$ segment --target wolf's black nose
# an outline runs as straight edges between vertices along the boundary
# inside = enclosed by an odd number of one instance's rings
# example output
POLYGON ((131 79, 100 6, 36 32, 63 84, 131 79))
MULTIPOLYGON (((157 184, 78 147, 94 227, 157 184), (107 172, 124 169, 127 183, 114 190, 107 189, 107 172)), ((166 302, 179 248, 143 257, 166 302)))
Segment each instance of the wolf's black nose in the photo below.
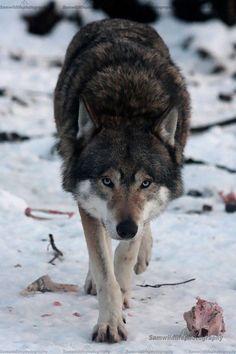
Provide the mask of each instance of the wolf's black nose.
POLYGON ((131 220, 126 220, 118 224, 116 229, 119 236, 124 239, 129 239, 133 238, 136 234, 138 230, 138 226, 131 220))

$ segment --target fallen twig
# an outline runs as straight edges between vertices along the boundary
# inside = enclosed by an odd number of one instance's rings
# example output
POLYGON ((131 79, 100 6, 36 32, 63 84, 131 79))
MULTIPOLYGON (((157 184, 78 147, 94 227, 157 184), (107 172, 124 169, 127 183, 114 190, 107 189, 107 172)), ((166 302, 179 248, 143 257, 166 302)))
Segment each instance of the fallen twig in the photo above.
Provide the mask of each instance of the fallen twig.
POLYGON ((53 218, 47 217, 38 216, 33 213, 37 212, 36 213, 38 212, 46 214, 61 215, 65 215, 69 217, 67 218, 71 218, 74 214, 74 212, 64 212, 56 210, 44 209, 38 209, 27 207, 25 210, 25 215, 34 219, 39 220, 49 220, 53 218))
POLYGON ((190 129, 190 131, 192 134, 196 133, 200 133, 208 130, 216 126, 225 126, 230 125, 236 123, 236 117, 231 117, 233 118, 224 119, 226 120, 217 122, 202 126, 194 127, 190 129))
POLYGON ((172 283, 164 283, 152 285, 148 284, 142 285, 138 285, 136 286, 143 287, 159 288, 161 288, 159 287, 166 286, 172 286, 184 284, 195 280, 197 279, 193 278, 182 282, 172 283))
POLYGON ((222 165, 215 164, 211 164, 205 161, 197 160, 190 158, 186 158, 188 159, 185 159, 184 163, 187 164, 196 164, 201 165, 212 166, 218 169, 224 170, 228 172, 233 174, 236 173, 236 170, 222 165))
POLYGON ((15 132, 0 132, 0 142, 10 142, 23 141, 28 140, 31 138, 28 136, 19 134, 15 132))
POLYGON ((50 245, 54 251, 54 257, 48 262, 54 265, 53 261, 61 256, 62 257, 63 257, 63 253, 56 247, 54 239, 52 234, 49 234, 50 245))

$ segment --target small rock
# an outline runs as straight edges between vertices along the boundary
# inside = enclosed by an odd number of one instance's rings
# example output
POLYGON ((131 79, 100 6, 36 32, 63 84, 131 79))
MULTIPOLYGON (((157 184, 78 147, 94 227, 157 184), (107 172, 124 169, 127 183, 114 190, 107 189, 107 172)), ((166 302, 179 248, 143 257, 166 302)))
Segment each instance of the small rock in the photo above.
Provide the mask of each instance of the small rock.
POLYGON ((229 213, 231 213, 236 212, 236 202, 233 203, 232 201, 231 203, 227 203, 225 206, 225 211, 229 213))
POLYGON ((202 210, 206 212, 212 211, 213 209, 213 207, 211 205, 205 204, 202 206, 202 210))
POLYGON ((60 67, 58 68, 62 67, 63 63, 62 60, 58 59, 54 59, 50 61, 49 65, 52 67, 60 67))
POLYGON ((209 73, 214 74, 219 74, 225 72, 226 69, 225 68, 223 65, 215 65, 217 66, 213 67, 212 71, 209 73))
POLYGON ((202 197, 203 195, 203 193, 197 190, 189 190, 187 193, 188 196, 197 197, 202 197))
POLYGON ((220 93, 219 92, 218 99, 225 102, 229 102, 232 101, 232 95, 228 94, 220 93))
POLYGON ((46 314, 42 314, 41 317, 49 317, 53 315, 52 313, 44 313, 46 314))
POLYGON ((0 88, 0 96, 5 96, 6 94, 6 89, 2 88, 0 88))
POLYGON ((53 1, 51 1, 48 3, 38 11, 30 14, 26 14, 21 17, 26 21, 26 22, 28 26, 28 32, 33 34, 42 35, 48 34, 62 18, 62 14, 57 10, 56 3, 53 1))
POLYGON ((212 56, 206 49, 200 48, 198 49, 197 50, 197 54, 198 54, 200 58, 205 59, 212 59, 212 56))
POLYGON ((79 312, 75 312, 74 311, 73 316, 77 317, 81 317, 81 314, 79 312))
POLYGON ((189 37, 185 38, 181 44, 181 48, 184 50, 187 50, 190 46, 193 41, 194 37, 192 36, 187 36, 189 37))
POLYGON ((17 61, 21 61, 22 60, 22 56, 20 54, 14 53, 10 53, 10 58, 13 60, 17 61))

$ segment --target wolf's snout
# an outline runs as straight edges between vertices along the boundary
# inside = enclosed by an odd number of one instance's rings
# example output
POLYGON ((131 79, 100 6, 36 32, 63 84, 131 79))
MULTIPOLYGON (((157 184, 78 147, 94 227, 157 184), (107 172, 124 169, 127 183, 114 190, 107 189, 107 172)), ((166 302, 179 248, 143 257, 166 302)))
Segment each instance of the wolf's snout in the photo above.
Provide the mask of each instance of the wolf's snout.
POLYGON ((116 229, 119 236, 123 239, 129 239, 133 238, 136 234, 138 230, 138 226, 131 220, 125 220, 118 224, 116 229))

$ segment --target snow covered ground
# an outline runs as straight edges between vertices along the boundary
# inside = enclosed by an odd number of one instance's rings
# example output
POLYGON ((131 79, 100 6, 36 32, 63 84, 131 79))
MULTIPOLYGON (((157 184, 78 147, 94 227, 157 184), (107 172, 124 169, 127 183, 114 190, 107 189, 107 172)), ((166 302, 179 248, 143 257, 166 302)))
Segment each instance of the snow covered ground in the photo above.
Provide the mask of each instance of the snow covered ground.
MULTIPOLYGON (((24 142, 0 144, 0 255, 1 259, 0 320, 0 353, 12 351, 43 351, 51 353, 81 352, 142 353, 150 352, 197 353, 209 352, 236 353, 236 315, 235 308, 236 286, 236 215, 224 212, 224 205, 218 193, 236 191, 236 141, 236 124, 225 127, 215 127, 201 134, 190 136, 185 157, 202 161, 206 164, 189 164, 184 166, 185 195, 174 202, 162 216, 153 223, 154 244, 152 261, 146 273, 134 277, 132 306, 126 313, 129 341, 113 345, 91 343, 91 331, 97 320, 98 306, 96 298, 84 294, 83 284, 87 269, 87 255, 83 232, 76 206, 71 197, 62 191, 60 184, 60 161, 53 149, 55 144, 52 105, 52 95, 60 68, 54 65, 56 60, 62 60, 66 48, 76 29, 71 23, 61 22, 50 35, 41 38, 27 33, 24 22, 20 19, 19 10, 0 9, 0 36, 0 89, 5 89, 5 94, 0 97, 0 132, 16 132, 32 138, 24 142), (189 310, 194 305, 196 296, 212 301, 217 301, 224 311, 226 332, 223 338, 214 337, 195 339, 188 334, 182 312, 189 310), (19 295, 20 291, 43 274, 49 274, 54 281, 78 284, 81 289, 79 294, 69 294, 41 293, 26 297, 19 295), (25 216, 24 211, 27 206, 38 208, 53 208, 77 213, 72 219, 61 218, 45 221, 34 220, 25 216), (56 260, 54 266, 48 263, 52 256, 52 250, 47 251, 49 233, 53 234, 57 245, 64 253, 64 261, 56 260), (184 285, 154 289, 137 287, 136 284, 184 281, 190 278, 197 279, 184 285), (203 195, 197 198, 187 195, 188 190, 199 190, 203 195), (201 213, 203 204, 212 205, 214 211, 201 213), (156 340, 150 340, 150 336, 164 336, 156 340), (53 306, 54 301, 59 301, 62 306, 53 306), (79 313, 81 317, 74 316, 75 311, 79 313), (16 60, 17 54, 22 59, 16 60)), ((187 25, 172 18, 167 12, 156 24, 156 28, 170 47, 173 58, 186 76, 193 103, 192 128, 236 117, 236 81, 232 76, 236 71, 236 27, 230 28, 215 20, 204 24, 187 25), (231 102, 218 100, 219 93, 231 95, 231 102), (211 74, 216 65, 223 65, 226 70, 217 74, 211 74), (209 51, 210 57, 204 60, 198 53, 199 49, 209 51)), ((103 18, 103 13, 94 14, 88 8, 84 13, 85 20, 103 18)))

